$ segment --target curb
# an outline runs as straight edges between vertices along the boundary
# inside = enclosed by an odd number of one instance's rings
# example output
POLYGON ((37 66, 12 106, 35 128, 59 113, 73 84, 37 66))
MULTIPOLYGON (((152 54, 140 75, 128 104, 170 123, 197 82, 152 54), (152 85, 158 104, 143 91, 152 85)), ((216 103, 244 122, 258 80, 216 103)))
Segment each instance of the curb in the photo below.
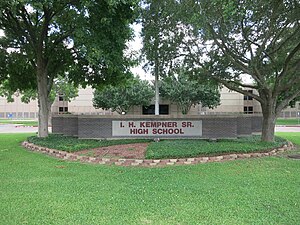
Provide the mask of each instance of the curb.
POLYGON ((190 158, 168 159, 124 159, 102 158, 98 158, 85 156, 81 156, 63 151, 56 150, 38 146, 28 142, 25 140, 22 144, 23 147, 32 151, 41 152, 48 155, 53 156, 57 158, 66 160, 71 161, 79 161, 85 163, 89 163, 106 165, 129 166, 152 167, 166 166, 177 165, 190 165, 202 163, 230 161, 240 159, 254 158, 258 158, 268 156, 275 156, 279 153, 294 149, 293 143, 289 142, 281 147, 272 150, 267 152, 253 153, 245 153, 222 155, 217 156, 201 157, 190 158))
POLYGON ((37 128, 39 126, 32 126, 20 125, 16 125, 15 128, 21 128, 19 127, 24 128, 30 127, 30 128, 34 127, 37 128))

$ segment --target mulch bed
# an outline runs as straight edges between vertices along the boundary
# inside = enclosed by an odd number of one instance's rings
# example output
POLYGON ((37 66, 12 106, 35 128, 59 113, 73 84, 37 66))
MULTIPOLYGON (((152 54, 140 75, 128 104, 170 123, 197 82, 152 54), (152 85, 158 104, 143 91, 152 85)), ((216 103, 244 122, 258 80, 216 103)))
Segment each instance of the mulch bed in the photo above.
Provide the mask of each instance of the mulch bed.
POLYGON ((134 143, 136 144, 131 144, 117 145, 105 147, 91 149, 74 152, 74 154, 95 157, 104 157, 115 158, 136 159, 144 159, 146 150, 149 143, 134 143))

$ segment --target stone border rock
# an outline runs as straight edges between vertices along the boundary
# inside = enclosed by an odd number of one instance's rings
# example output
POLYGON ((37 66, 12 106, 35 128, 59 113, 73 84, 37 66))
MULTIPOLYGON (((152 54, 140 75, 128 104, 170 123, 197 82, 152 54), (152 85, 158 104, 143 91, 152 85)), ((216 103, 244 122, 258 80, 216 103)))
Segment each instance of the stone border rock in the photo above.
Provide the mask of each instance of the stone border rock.
POLYGON ((81 156, 66 152, 39 146, 33 144, 26 141, 22 143, 22 146, 30 150, 44 153, 48 155, 53 156, 57 158, 72 161, 79 161, 85 163, 90 163, 107 165, 128 166, 132 166, 153 167, 158 166, 181 165, 189 165, 201 163, 216 162, 221 162, 247 158, 255 158, 267 156, 274 156, 285 151, 294 149, 293 143, 289 142, 281 147, 272 150, 267 152, 245 153, 232 154, 215 156, 200 157, 190 158, 168 159, 125 159, 103 158, 98 158, 85 156, 81 156))

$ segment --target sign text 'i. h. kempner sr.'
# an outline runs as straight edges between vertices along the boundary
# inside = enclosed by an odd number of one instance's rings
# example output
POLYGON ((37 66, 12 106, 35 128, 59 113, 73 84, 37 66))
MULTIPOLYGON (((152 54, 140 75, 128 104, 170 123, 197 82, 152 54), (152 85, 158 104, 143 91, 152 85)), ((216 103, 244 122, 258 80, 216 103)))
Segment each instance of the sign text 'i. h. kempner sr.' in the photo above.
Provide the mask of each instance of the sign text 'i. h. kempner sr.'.
POLYGON ((169 121, 141 121, 127 120, 125 121, 112 121, 112 136, 129 136, 127 137, 134 136, 177 136, 198 137, 202 136, 202 120, 191 120, 169 121))

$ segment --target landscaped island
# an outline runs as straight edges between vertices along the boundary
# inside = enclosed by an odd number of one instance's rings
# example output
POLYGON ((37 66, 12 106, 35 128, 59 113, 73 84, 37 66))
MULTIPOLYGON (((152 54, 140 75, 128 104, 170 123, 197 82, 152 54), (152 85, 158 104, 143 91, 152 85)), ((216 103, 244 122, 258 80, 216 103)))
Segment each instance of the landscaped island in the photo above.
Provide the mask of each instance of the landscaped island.
POLYGON ((46 138, 30 137, 28 138, 28 142, 40 146, 63 151, 70 153, 75 153, 83 156, 96 157, 121 158, 154 159, 186 158, 204 156, 212 156, 228 154, 240 153, 263 152, 270 151, 275 148, 278 148, 288 143, 284 138, 276 137, 275 143, 263 142, 260 141, 260 136, 256 135, 249 137, 243 137, 236 139, 221 139, 216 141, 197 139, 181 139, 175 140, 167 139, 156 142, 150 139, 131 139, 109 140, 91 140, 79 139, 75 137, 71 137, 53 134, 46 138))

